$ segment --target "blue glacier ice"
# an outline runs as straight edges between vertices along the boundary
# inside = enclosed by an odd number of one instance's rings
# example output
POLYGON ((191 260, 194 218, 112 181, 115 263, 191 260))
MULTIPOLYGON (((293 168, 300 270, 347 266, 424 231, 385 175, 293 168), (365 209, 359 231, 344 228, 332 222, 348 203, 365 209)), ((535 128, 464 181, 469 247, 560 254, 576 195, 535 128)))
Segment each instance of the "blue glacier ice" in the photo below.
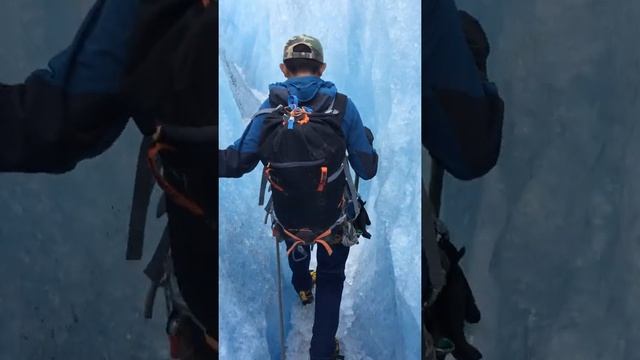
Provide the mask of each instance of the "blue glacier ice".
MULTIPOLYGON (((304 33, 318 37, 323 43, 328 68, 324 78, 335 82, 339 90, 349 95, 358 107, 364 122, 376 135, 376 147, 380 156, 379 174, 373 181, 362 183, 361 192, 367 202, 373 224, 371 241, 364 239, 353 248, 347 264, 347 277, 341 310, 341 320, 338 335, 348 359, 419 359, 420 347, 420 176, 420 1, 396 1, 334 0, 314 3, 300 0, 256 1, 243 0, 220 2, 220 144, 225 147, 240 136, 250 116, 265 97, 269 83, 284 79, 279 69, 284 42, 294 34, 304 33)), ((275 244, 268 226, 263 223, 264 211, 257 206, 260 172, 256 170, 240 179, 220 179, 220 301, 221 359, 278 359, 280 354, 277 298, 275 244)), ((288 359, 307 359, 314 308, 301 306, 289 282, 290 272, 283 253, 286 349, 288 359)))
POLYGON ((463 264, 483 314, 483 322, 469 330, 474 342, 489 360, 547 360, 640 359, 636 346, 640 337, 640 313, 637 302, 640 297, 640 224, 639 220, 640 188, 640 141, 638 79, 640 52, 637 46, 640 2, 622 1, 607 4, 596 1, 489 1, 457 0, 458 6, 477 16, 487 32, 493 47, 489 61, 489 76, 495 80, 505 100, 506 108, 503 148, 498 165, 486 178, 467 183, 446 179, 443 215, 458 245, 467 245, 468 251, 463 264))

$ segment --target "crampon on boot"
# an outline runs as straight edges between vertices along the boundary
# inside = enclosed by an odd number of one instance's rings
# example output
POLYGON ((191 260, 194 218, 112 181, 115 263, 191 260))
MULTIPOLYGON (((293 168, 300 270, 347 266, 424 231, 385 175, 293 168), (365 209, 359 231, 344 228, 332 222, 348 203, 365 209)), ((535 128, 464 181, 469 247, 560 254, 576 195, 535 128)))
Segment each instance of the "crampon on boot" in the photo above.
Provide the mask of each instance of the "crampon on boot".
MULTIPOLYGON (((313 289, 305 291, 300 291, 298 294, 300 298, 303 305, 308 305, 314 302, 314 296, 312 290, 313 289)), ((315 286, 317 277, 317 272, 314 270, 309 270, 309 273, 311 277, 312 281, 312 286, 315 286)))
POLYGON ((300 291, 298 294, 303 305, 308 305, 314 302, 314 296, 311 289, 306 291, 300 291))

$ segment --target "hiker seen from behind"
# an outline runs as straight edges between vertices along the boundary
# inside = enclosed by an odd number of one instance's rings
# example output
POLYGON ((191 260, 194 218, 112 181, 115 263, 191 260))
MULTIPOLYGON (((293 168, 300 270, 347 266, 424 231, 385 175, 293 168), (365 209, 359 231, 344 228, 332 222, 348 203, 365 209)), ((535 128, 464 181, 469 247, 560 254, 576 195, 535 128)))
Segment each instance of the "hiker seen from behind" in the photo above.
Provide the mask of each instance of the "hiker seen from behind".
POLYGON ((351 168, 360 179, 370 179, 376 175, 378 156, 372 145, 374 135, 363 124, 356 106, 346 95, 339 93, 334 83, 321 79, 326 67, 322 45, 318 39, 305 35, 292 37, 285 45, 280 69, 287 80, 270 85, 268 97, 254 116, 241 137, 227 149, 219 151, 219 177, 239 177, 251 171, 261 162, 264 166, 260 203, 264 200, 267 184, 271 190, 271 196, 266 205, 275 239, 286 244, 289 265, 292 271, 292 284, 303 306, 315 302, 315 315, 310 351, 311 359, 342 359, 336 338, 345 273, 345 266, 351 245, 357 244, 359 236, 370 237, 365 227, 370 224, 363 202, 358 196, 351 168), (309 271, 311 250, 317 245, 317 270, 309 271))

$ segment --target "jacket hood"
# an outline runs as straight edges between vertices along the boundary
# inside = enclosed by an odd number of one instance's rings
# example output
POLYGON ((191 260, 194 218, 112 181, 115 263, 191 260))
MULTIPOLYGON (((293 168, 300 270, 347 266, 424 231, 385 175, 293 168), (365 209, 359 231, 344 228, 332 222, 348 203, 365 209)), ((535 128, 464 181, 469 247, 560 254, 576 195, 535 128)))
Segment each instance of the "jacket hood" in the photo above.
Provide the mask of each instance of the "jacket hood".
POLYGON ((290 95, 296 95, 301 102, 311 101, 319 92, 334 98, 337 92, 336 86, 331 82, 322 80, 320 77, 314 76, 303 76, 301 77, 297 77, 291 78, 284 82, 280 82, 269 85, 270 90, 277 88, 283 88, 287 90, 290 95))

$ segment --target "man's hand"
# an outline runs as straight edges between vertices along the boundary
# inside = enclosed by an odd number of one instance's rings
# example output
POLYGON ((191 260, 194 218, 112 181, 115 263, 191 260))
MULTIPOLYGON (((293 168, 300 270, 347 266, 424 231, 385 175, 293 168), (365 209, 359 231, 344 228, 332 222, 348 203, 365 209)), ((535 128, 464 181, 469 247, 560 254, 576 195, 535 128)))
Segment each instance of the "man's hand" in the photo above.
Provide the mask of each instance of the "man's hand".
POLYGON ((354 227, 360 232, 363 237, 370 239, 371 235, 367 230, 367 226, 371 225, 370 219, 366 210, 365 207, 366 202, 365 202, 359 198, 357 200, 360 204, 360 211, 357 218, 353 222, 354 227))

